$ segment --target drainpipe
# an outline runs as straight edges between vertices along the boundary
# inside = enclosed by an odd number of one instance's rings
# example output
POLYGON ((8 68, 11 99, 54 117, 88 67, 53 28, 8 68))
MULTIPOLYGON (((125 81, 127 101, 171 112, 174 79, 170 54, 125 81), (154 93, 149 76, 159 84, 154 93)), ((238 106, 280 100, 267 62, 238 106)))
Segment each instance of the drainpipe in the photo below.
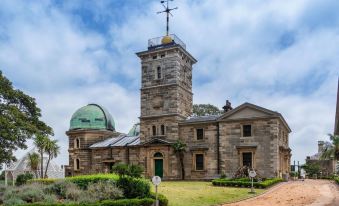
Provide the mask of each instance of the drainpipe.
POLYGON ((219 126, 219 122, 217 122, 217 173, 220 174, 220 150, 219 152, 220 144, 220 133, 219 126))

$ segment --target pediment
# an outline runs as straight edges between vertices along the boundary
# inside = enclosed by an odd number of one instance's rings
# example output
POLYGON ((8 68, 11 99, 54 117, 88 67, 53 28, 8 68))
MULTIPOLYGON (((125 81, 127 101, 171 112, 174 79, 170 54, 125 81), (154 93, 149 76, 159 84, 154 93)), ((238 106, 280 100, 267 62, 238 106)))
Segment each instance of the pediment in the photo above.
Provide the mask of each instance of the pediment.
POLYGON ((148 141, 143 143, 143 145, 160 145, 158 144, 163 145, 170 145, 174 143, 172 142, 158 138, 154 138, 148 141))
POLYGON ((219 118, 219 120, 230 120, 245 119, 260 118, 276 116, 278 113, 261 107, 248 103, 246 103, 226 113, 219 118))

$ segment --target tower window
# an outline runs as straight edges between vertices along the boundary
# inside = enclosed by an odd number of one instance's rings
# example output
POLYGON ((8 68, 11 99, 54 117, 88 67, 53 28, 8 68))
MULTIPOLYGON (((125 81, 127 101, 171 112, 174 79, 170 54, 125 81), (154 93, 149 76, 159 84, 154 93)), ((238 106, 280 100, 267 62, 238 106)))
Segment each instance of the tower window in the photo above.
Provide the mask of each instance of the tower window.
POLYGON ((75 170, 80 170, 80 161, 81 160, 77 159, 75 161, 75 170))
POLYGON ((163 125, 161 125, 161 135, 165 135, 165 126, 163 125))
POLYGON ((159 65, 157 68, 157 79, 161 79, 162 77, 161 68, 159 65))
POLYGON ((204 137, 204 129, 200 128, 198 129, 196 129, 196 136, 197 140, 202 140, 204 137))
POLYGON ((76 148, 80 148, 80 139, 78 138, 76 138, 74 142, 74 147, 76 148))
POLYGON ((153 136, 156 136, 156 126, 154 124, 152 127, 152 132, 153 136))
POLYGON ((251 137, 252 135, 252 130, 251 125, 243 125, 243 129, 242 127, 243 131, 243 137, 251 137))
POLYGON ((202 154, 196 154, 195 157, 195 169, 198 170, 204 170, 204 155, 202 154))

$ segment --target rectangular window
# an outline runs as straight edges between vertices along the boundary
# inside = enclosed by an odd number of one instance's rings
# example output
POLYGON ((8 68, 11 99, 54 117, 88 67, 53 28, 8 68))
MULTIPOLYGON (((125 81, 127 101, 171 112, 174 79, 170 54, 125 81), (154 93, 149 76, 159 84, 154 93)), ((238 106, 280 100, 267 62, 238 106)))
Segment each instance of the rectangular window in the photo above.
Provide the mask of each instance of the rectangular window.
POLYGON ((243 161, 243 166, 247 166, 251 168, 252 168, 252 153, 250 152, 244 152, 246 153, 242 153, 243 161))
POLYGON ((196 132, 197 140, 203 140, 204 136, 204 129, 200 128, 201 129, 196 129, 196 132))
POLYGON ((252 136, 251 132, 252 133, 251 129, 251 125, 243 125, 243 137, 250 137, 252 136))
POLYGON ((165 126, 163 125, 161 125, 161 135, 165 135, 165 126))
POLYGON ((153 125, 152 128, 152 135, 155 136, 156 136, 156 126, 153 125))
POLYGON ((161 79, 161 68, 159 65, 157 68, 157 79, 161 79))
POLYGON ((204 155, 202 154, 196 154, 195 157, 195 162, 196 168, 194 169, 199 170, 204 170, 204 155))

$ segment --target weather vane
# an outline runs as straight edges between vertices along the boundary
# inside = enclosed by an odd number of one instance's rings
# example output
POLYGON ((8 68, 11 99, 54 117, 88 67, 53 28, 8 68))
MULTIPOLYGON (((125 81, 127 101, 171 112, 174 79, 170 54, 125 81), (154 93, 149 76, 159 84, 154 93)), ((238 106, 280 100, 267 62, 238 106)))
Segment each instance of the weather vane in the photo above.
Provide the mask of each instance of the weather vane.
POLYGON ((164 13, 168 14, 167 15, 166 33, 166 36, 170 35, 169 34, 169 13, 172 17, 173 15, 171 13, 172 10, 178 9, 178 7, 173 8, 169 8, 169 2, 171 1, 175 1, 173 0, 163 0, 159 2, 161 3, 165 10, 157 12, 157 14, 164 13), (166 3, 166 7, 165 5, 164 3, 166 3))

